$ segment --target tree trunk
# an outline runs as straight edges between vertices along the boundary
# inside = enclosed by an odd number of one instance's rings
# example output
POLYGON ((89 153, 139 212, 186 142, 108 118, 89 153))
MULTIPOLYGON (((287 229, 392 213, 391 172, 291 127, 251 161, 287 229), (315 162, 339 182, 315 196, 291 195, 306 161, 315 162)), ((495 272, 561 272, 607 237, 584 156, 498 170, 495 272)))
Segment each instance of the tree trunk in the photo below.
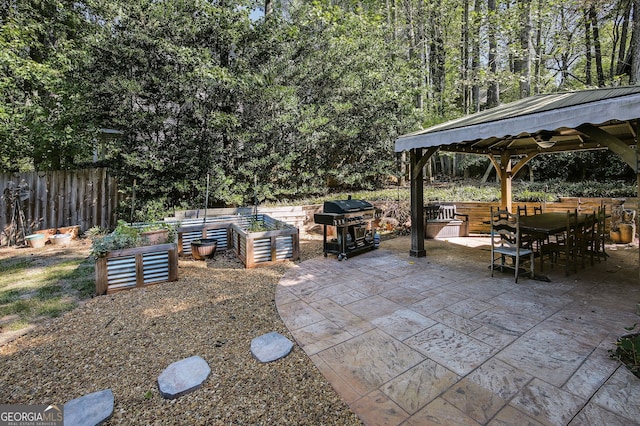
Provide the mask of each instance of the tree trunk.
POLYGON ((593 34, 594 52, 595 57, 598 87, 604 87, 605 85, 604 72, 602 64, 602 54, 600 41, 599 36, 599 28, 597 18, 597 13, 594 5, 592 4, 589 10, 591 25, 593 34))
MULTIPOLYGON (((411 61, 415 59, 417 49, 419 49, 415 26, 414 11, 411 2, 406 1, 404 2, 407 30, 409 41, 409 60, 411 61)), ((421 90, 417 90, 415 96, 414 104, 417 109, 423 109, 423 99, 421 90)), ((417 83, 418 89, 422 84, 422 74, 417 83)))
POLYGON ((514 67, 514 72, 520 75, 519 89, 520 89, 519 97, 524 98, 531 95, 531 83, 530 85, 532 40, 531 35, 531 13, 530 0, 518 0, 518 9, 521 26, 519 34, 520 52, 515 56, 514 67))
POLYGON ((633 0, 633 26, 631 44, 630 49, 632 57, 630 62, 631 66, 629 81, 630 85, 636 85, 640 80, 640 11, 640 0, 633 0))
POLYGON ((592 57, 591 34, 591 21, 589 18, 589 12, 585 10, 583 13, 584 26, 585 36, 585 84, 591 87, 592 83, 592 75, 591 71, 592 67, 592 57))
POLYGON ((542 30, 543 16, 542 18, 543 10, 543 0, 538 0, 537 10, 536 33, 536 40, 534 45, 533 50, 535 56, 534 63, 534 74, 533 78, 534 84, 534 94, 538 94, 541 93, 542 85, 541 79, 542 59, 542 30))
POLYGON ((632 6, 631 0, 623 0, 622 14, 622 25, 619 42, 619 47, 617 63, 615 69, 615 76, 620 76, 627 73, 628 66, 628 62, 626 62, 627 51, 626 46, 627 46, 628 30, 632 6))
POLYGON ((469 114, 471 107, 471 96, 469 64, 469 0, 463 0, 463 10, 461 34, 461 46, 460 50, 461 60, 461 69, 460 71, 462 84, 462 107, 465 114, 469 114))
POLYGON ((432 81, 434 96, 433 103, 437 114, 441 116, 444 114, 445 69, 445 51, 443 35, 441 10, 439 5, 435 5, 431 10, 431 29, 430 46, 431 56, 430 61, 432 81))
POLYGON ((480 112, 480 84, 479 80, 480 70, 480 37, 481 15, 481 0, 475 0, 474 8, 473 29, 471 33, 473 34, 471 51, 472 51, 471 67, 472 77, 472 100, 473 112, 480 112))
POLYGON ((488 38, 489 46, 488 61, 490 76, 487 95, 487 107, 490 108, 498 105, 500 101, 499 94, 499 87, 497 79, 497 41, 495 15, 497 11, 495 0, 488 0, 487 4, 488 12, 488 38))

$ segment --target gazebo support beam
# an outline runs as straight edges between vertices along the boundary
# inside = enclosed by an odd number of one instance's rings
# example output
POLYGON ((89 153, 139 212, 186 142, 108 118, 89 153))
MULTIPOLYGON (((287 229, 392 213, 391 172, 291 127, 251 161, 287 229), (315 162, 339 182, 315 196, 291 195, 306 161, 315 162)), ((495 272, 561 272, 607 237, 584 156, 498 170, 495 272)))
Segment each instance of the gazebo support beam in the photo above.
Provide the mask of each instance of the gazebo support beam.
POLYGON ((579 131, 605 146, 610 150, 616 154, 637 173, 639 173, 638 166, 638 152, 614 136, 599 128, 590 124, 582 124, 575 129, 579 131))
POLYGON ((500 160, 500 165, 497 171, 500 177, 501 195, 501 209, 505 209, 511 212, 512 210, 512 180, 513 172, 512 174, 511 155, 509 151, 505 151, 501 153, 500 160))
POLYGON ((411 245, 410 256, 415 257, 426 257, 426 252, 424 246, 425 233, 424 224, 424 185, 423 187, 424 174, 423 170, 427 162, 430 158, 438 149, 438 147, 430 147, 424 154, 422 148, 410 149, 410 181, 411 203, 410 207, 411 211, 411 245))
POLYGON ((504 151, 500 157, 500 164, 494 155, 488 155, 499 177, 501 185, 501 209, 505 209, 511 212, 512 204, 512 178, 532 159, 539 154, 537 153, 530 153, 518 161, 515 166, 512 166, 511 159, 511 153, 508 151, 504 151))

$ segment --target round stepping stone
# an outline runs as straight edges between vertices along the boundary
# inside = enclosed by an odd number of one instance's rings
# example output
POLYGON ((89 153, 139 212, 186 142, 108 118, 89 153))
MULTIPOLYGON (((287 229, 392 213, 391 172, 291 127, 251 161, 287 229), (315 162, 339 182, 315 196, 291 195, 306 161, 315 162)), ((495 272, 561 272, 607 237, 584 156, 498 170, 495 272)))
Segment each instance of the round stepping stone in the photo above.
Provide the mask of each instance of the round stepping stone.
POLYGON ((64 404, 64 426, 95 426, 105 421, 112 415, 114 407, 114 396, 111 389, 101 390, 72 400, 64 404))
POLYGON ((271 332, 253 339, 251 343, 251 352, 256 359, 263 363, 274 361, 287 356, 293 348, 293 343, 287 338, 276 332, 271 332))
POLYGON ((166 399, 174 399, 199 388, 209 375, 211 370, 206 361, 199 356, 193 356, 170 364, 158 377, 158 385, 161 395, 166 399))

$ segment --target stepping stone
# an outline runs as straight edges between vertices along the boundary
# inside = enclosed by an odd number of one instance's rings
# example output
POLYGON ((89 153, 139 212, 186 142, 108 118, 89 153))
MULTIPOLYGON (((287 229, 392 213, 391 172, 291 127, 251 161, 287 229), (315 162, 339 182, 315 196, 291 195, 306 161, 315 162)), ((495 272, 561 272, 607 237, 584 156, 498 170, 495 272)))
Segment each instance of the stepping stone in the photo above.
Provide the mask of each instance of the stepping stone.
POLYGON ((95 426, 105 421, 112 415, 114 407, 114 396, 111 389, 101 390, 72 400, 64 404, 64 426, 95 426))
POLYGON ((199 356, 193 356, 171 364, 162 372, 158 378, 158 385, 161 395, 166 399, 174 399, 199 388, 209 375, 211 370, 206 361, 199 356))
POLYGON ((256 359, 263 363, 274 361, 287 356, 293 348, 293 343, 287 338, 276 332, 271 332, 253 339, 251 343, 251 352, 256 359))

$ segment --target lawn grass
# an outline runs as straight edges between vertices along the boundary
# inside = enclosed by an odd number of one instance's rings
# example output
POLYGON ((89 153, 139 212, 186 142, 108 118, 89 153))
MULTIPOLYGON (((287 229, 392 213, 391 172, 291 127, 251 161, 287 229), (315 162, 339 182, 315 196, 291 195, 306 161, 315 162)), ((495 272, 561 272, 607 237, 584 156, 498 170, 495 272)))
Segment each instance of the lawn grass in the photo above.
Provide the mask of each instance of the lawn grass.
POLYGON ((93 260, 85 255, 58 261, 55 254, 48 256, 44 253, 33 254, 24 251, 16 250, 16 255, 0 259, 0 331, 15 331, 43 319, 57 317, 75 307, 78 301, 91 296, 96 288, 93 276, 93 260))

